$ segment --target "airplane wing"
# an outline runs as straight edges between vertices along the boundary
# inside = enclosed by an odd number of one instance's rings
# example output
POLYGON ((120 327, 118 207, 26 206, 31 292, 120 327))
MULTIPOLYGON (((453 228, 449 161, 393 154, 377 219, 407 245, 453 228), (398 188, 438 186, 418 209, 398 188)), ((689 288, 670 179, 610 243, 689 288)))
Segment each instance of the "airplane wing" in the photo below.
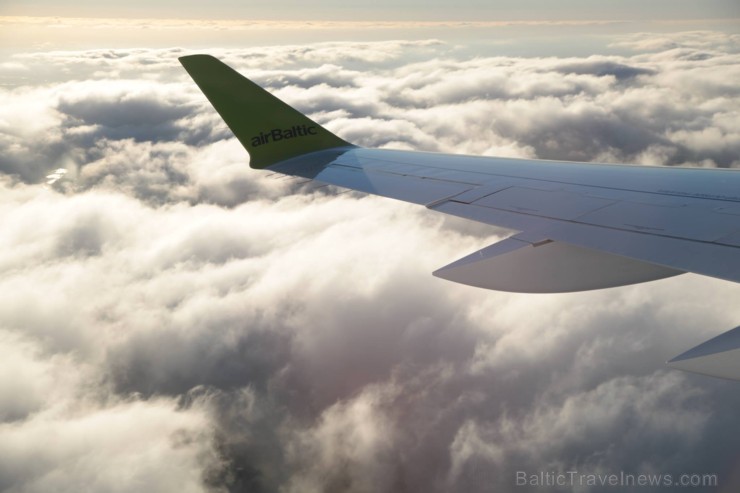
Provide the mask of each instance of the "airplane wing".
POLYGON ((250 166, 422 205, 429 209, 517 231, 513 236, 466 256, 434 272, 437 277, 484 288, 529 293, 552 293, 599 289, 649 281, 691 272, 740 283, 740 171, 731 170, 615 165, 470 156, 365 148, 350 144, 280 100, 210 55, 193 55, 180 58, 181 63, 249 153, 250 166))

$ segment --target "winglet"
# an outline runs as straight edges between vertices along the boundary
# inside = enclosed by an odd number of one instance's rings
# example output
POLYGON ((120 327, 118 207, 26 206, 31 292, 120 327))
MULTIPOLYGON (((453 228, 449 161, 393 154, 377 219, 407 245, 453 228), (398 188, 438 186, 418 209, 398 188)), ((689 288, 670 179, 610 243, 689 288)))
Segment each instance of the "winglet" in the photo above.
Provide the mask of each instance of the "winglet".
POLYGON ((351 145, 277 98, 217 59, 209 55, 190 55, 178 59, 249 154, 251 168, 264 168, 281 161, 311 152, 338 147, 352 146, 351 145))

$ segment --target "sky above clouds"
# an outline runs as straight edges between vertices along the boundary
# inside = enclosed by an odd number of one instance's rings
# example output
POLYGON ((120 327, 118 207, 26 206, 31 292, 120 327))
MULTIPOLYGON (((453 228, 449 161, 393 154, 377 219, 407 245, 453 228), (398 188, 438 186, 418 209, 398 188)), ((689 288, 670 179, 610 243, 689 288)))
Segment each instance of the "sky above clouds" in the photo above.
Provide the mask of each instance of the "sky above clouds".
POLYGON ((621 20, 652 19, 699 19, 737 17, 740 13, 740 6, 733 0, 652 0, 648 2, 637 0, 621 0, 617 2, 605 0, 561 0, 557 2, 546 0, 464 0, 452 2, 448 0, 379 0, 363 5, 342 0, 319 0, 308 3, 304 0, 285 0, 275 3, 259 1, 217 0, 206 2, 191 0, 161 0, 154 2, 143 0, 133 0, 123 3, 108 3, 95 0, 4 0, 4 9, 9 15, 102 16, 199 18, 218 19, 224 18, 322 20, 368 20, 377 21, 400 20, 491 20, 598 19, 621 20))
MULTIPOLYGON (((663 361, 739 323, 738 285, 690 274, 643 285, 576 294, 524 295, 479 290, 433 278, 430 271, 506 236, 508 232, 432 213, 415 206, 251 171, 245 153, 176 61, 184 54, 207 50, 351 142, 368 146, 551 159, 740 168, 740 38, 734 23, 665 23, 441 26, 322 25, 316 34, 297 21, 246 26, 238 17, 229 22, 119 21, 122 11, 106 13, 108 24, 82 19, 0 19, 8 29, 0 40, 0 444, 0 490, 12 492, 79 491, 236 492, 545 491, 514 486, 517 472, 578 471, 587 474, 718 474, 720 491, 735 492, 740 480, 737 384, 668 370, 663 361)), ((731 8, 730 2, 706 2, 708 13, 731 8)), ((584 487, 577 491, 614 491, 610 488, 584 487)), ((0 14, 16 14, 12 1, 0 14)))

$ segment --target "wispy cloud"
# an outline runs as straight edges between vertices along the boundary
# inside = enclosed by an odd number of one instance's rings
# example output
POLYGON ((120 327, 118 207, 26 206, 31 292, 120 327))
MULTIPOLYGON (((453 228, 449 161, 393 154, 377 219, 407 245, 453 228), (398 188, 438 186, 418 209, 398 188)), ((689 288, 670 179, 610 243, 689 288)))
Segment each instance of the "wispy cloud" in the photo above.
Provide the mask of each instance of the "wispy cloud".
POLYGON ((599 26, 624 23, 626 21, 596 20, 513 20, 491 21, 378 21, 320 20, 299 21, 285 20, 221 20, 150 18, 102 18, 80 17, 58 17, 0 16, 0 26, 40 26, 49 28, 70 29, 81 27, 99 29, 194 29, 217 30, 245 30, 346 29, 403 29, 426 28, 451 28, 455 29, 515 26, 599 26))

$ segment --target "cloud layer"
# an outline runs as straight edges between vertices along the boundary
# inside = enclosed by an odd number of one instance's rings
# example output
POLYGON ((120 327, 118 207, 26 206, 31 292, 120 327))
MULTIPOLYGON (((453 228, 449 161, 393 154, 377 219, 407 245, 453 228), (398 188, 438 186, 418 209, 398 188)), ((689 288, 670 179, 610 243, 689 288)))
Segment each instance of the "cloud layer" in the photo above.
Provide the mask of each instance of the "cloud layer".
MULTIPOLYGON (((431 278, 430 271, 503 236, 503 232, 379 198, 349 194, 247 169, 247 156, 176 63, 183 50, 173 49, 34 53, 15 56, 10 72, 35 76, 0 92, 0 246, 0 489, 14 492, 59 490, 150 491, 516 491, 515 472, 580 470, 586 473, 716 473, 729 492, 740 464, 734 384, 665 370, 662 361, 738 323, 737 286, 691 274, 644 285, 571 295, 519 295, 478 290, 431 278), (66 174, 49 185, 45 178, 59 168, 66 174)), ((361 145, 538 158, 720 167, 739 167, 740 56, 735 36, 689 33, 651 42, 647 35, 615 40, 635 55, 579 58, 467 58, 459 48, 440 42, 337 43, 212 52, 350 141, 361 145)))

